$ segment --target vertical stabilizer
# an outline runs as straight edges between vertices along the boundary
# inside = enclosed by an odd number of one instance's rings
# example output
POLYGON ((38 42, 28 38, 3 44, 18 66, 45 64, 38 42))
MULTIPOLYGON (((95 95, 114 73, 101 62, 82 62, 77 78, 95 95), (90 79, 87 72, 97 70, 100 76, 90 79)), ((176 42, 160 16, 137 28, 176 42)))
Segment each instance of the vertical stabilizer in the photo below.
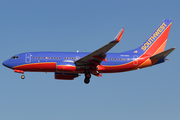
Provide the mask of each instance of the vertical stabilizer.
POLYGON ((145 54, 154 55, 160 53, 164 51, 166 44, 168 36, 172 22, 172 20, 170 19, 164 19, 162 22, 157 28, 148 38, 137 50, 140 52, 138 53, 145 54))

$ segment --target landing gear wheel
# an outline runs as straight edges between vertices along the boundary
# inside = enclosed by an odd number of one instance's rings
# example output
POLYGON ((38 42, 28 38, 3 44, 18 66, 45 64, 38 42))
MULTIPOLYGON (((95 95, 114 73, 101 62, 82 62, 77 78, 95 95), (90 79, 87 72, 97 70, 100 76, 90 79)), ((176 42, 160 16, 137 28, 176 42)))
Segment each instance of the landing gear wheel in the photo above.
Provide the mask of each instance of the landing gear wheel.
POLYGON ((85 84, 87 84, 91 81, 90 80, 89 78, 85 78, 84 81, 85 84))
POLYGON ((22 74, 21 79, 24 79, 26 77, 23 75, 22 74))
POLYGON ((87 69, 85 72, 85 76, 84 83, 87 84, 90 82, 91 75, 89 71, 87 69))

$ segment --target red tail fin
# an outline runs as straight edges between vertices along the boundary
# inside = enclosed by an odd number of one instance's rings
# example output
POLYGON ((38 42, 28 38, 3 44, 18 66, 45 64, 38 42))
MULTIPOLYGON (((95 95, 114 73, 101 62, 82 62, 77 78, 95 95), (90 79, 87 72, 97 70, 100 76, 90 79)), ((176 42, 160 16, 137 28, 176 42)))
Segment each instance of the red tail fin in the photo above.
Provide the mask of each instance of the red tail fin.
POLYGON ((153 55, 163 52, 165 48, 168 36, 172 22, 173 21, 169 19, 165 19, 158 27, 150 36, 144 43, 140 48, 143 52, 144 50, 144 53, 148 54, 153 55))

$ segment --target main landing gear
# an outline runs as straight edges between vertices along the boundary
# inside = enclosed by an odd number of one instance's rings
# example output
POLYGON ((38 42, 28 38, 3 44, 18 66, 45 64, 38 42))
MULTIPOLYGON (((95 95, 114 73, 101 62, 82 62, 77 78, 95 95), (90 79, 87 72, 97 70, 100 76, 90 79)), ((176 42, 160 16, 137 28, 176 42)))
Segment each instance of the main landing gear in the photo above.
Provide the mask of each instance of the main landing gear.
POLYGON ((87 84, 90 82, 91 75, 89 71, 87 69, 85 72, 85 76, 84 83, 87 84))

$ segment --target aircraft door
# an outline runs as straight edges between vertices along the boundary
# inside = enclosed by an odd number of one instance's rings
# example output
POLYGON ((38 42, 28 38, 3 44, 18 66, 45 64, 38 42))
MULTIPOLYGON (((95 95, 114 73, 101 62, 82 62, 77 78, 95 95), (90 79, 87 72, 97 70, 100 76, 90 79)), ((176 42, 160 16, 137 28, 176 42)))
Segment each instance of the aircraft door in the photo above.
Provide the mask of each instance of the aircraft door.
POLYGON ((133 63, 136 67, 138 64, 138 58, 137 60, 138 56, 136 55, 133 56, 134 60, 133 63))
POLYGON ((31 61, 31 54, 30 53, 26 53, 25 57, 25 61, 26 63, 30 63, 31 61))

